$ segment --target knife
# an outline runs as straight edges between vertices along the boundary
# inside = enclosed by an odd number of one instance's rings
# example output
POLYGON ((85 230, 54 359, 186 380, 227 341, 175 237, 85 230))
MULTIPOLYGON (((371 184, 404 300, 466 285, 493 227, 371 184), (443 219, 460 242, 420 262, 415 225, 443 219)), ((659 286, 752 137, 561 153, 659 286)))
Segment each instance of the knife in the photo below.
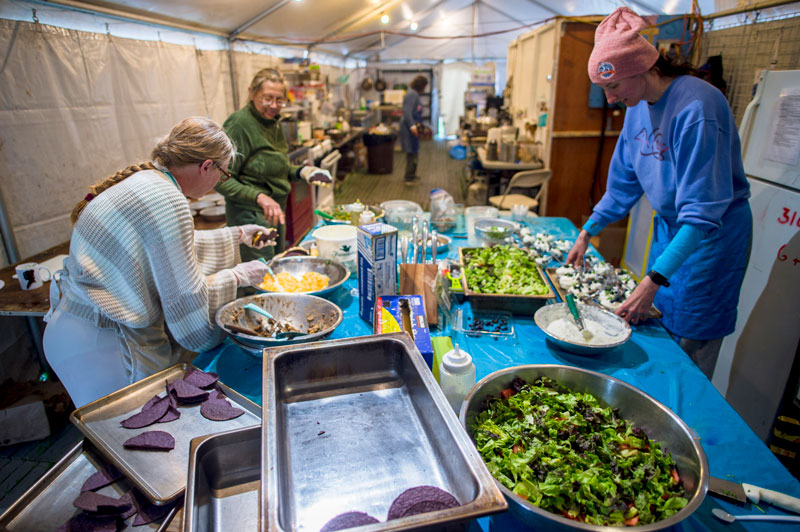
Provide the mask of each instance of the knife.
POLYGON ((740 484, 732 482, 712 476, 709 482, 709 491, 713 494, 730 501, 742 504, 749 499, 752 503, 757 504, 762 501, 782 508, 793 512, 800 513, 800 499, 772 490, 745 483, 740 484))

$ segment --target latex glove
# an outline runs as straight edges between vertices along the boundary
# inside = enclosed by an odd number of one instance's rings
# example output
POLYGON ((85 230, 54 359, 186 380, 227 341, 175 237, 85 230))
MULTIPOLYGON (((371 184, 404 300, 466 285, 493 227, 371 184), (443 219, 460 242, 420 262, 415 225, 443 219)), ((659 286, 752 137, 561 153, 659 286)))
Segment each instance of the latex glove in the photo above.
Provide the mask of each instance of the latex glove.
POLYGON ((277 230, 254 224, 246 224, 248 225, 238 226, 239 234, 239 242, 251 248, 260 249, 267 246, 274 246, 278 235, 277 230))
POLYGON ((332 176, 328 171, 314 166, 304 166, 300 171, 300 177, 310 184, 319 185, 328 185, 332 184, 332 176))
POLYGON ((267 264, 258 260, 254 260, 238 264, 239 265, 233 266, 232 271, 237 279, 238 285, 240 287, 247 287, 260 285, 264 280, 264 278, 267 273, 267 264))

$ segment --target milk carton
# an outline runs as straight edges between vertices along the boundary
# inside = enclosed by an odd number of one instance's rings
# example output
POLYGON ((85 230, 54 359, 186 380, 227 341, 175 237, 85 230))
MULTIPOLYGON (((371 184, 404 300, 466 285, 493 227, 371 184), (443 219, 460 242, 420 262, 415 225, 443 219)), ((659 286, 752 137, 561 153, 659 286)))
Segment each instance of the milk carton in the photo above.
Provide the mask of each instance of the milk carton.
POLYGON ((359 294, 359 313, 362 319, 373 324, 373 313, 375 302, 380 295, 394 295, 398 292, 397 279, 397 228, 382 222, 358 226, 357 245, 358 288, 359 294))

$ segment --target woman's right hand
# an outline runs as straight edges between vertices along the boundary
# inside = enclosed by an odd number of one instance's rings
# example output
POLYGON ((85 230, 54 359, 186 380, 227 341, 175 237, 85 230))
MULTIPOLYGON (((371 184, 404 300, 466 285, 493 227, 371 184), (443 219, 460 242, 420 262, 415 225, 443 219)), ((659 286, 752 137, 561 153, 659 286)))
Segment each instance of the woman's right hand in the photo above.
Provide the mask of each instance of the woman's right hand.
POLYGON ((257 204, 262 208, 265 219, 271 225, 276 227, 280 224, 285 224, 285 216, 279 204, 274 200, 265 194, 262 193, 257 196, 257 204))
POLYGON ((591 236, 586 230, 582 230, 572 247, 567 256, 566 263, 574 266, 583 264, 585 254, 588 248, 589 242, 591 236))
POLYGON ((238 287, 244 287, 257 286, 262 284, 267 273, 267 263, 259 260, 253 260, 247 262, 241 263, 233 267, 232 270, 238 282, 238 287))

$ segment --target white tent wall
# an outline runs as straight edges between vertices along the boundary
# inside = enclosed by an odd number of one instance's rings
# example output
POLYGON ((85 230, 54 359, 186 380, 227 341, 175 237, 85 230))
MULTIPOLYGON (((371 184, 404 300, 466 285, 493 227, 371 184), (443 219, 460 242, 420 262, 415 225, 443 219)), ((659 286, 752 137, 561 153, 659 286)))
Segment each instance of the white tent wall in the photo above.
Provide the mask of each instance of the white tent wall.
POLYGON ((444 123, 444 131, 446 135, 456 134, 459 129, 459 119, 464 113, 464 95, 476 67, 474 63, 455 62, 443 64, 441 68, 441 85, 440 110, 442 119, 444 123))
POLYGON ((0 20, 0 48, 6 52, 0 78, 4 88, 0 96, 0 120, 5 125, 0 134, 3 150, 0 159, 1 191, 6 203, 8 218, 22 258, 69 239, 70 234, 69 213, 89 185, 109 175, 125 164, 148 160, 156 139, 182 118, 192 115, 206 115, 213 107, 224 119, 224 108, 206 101, 196 51, 191 47, 120 38, 16 21, 0 20))
MULTIPOLYGON (((0 49, 5 51, 0 74, 0 119, 4 125, 0 134, 0 192, 6 203, 8 220, 14 234, 20 258, 28 256, 70 239, 69 213, 88 190, 87 186, 105 178, 129 163, 147 161, 157 140, 181 119, 193 115, 208 116, 220 124, 234 110, 228 52, 153 41, 129 39, 38 24, 0 19, 0 49)), ((249 52, 234 52, 240 106, 247 102, 247 87, 258 69, 279 65, 281 59, 249 52)), ((323 75, 338 77, 344 69, 322 64, 323 75)))

